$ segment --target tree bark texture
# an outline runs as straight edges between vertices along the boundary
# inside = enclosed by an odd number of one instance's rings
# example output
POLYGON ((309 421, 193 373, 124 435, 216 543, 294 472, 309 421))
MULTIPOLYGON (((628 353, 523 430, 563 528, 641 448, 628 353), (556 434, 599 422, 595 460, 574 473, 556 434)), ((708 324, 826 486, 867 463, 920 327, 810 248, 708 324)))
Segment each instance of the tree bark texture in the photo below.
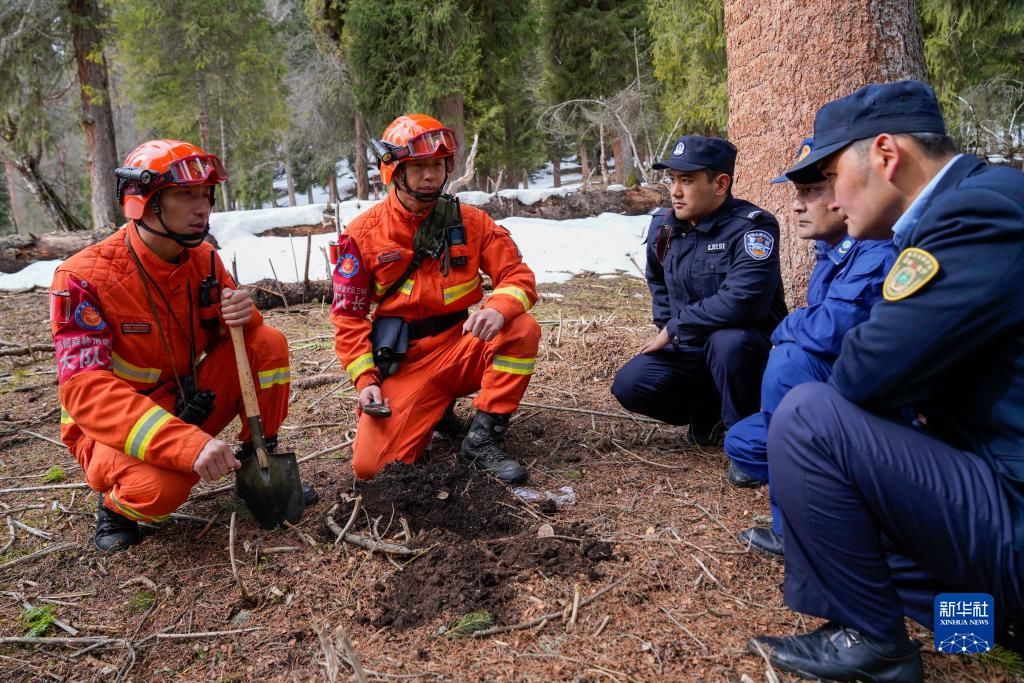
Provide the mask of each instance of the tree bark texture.
POLYGON ((72 16, 71 28, 82 104, 81 120, 87 148, 87 167, 90 181, 91 211, 93 227, 115 226, 120 220, 121 212, 116 200, 116 180, 112 170, 119 166, 117 152, 107 68, 103 47, 103 37, 99 27, 103 19, 97 0, 70 0, 69 9, 72 16))
POLYGON ((725 0, 729 110, 729 138, 738 148, 735 194, 777 215, 782 231, 780 255, 789 306, 804 303, 807 282, 813 263, 813 245, 797 238, 790 208, 792 184, 773 185, 768 181, 793 164, 801 139, 811 135, 815 110, 829 101, 848 94, 867 83, 926 77, 922 33, 914 0, 822 0, 812 3, 784 0, 774 3, 725 0))
POLYGON ((366 137, 364 133, 362 117, 357 110, 354 115, 354 124, 355 128, 354 141, 354 149, 356 192, 357 199, 364 200, 369 198, 368 166, 366 152, 366 137))
POLYGON ((29 192, 38 202, 51 226, 55 229, 63 231, 80 231, 86 229, 71 212, 67 206, 61 199, 57 192, 43 176, 39 168, 39 161, 37 157, 26 154, 17 158, 8 160, 13 167, 21 176, 29 192))
POLYGON ((442 123, 451 129, 455 134, 458 146, 455 169, 450 176, 454 178, 460 178, 465 172, 465 163, 469 142, 466 138, 465 128, 464 102, 462 93, 454 93, 444 98, 441 105, 442 113, 442 123))
POLYGON ((561 160, 556 154, 552 159, 553 188, 561 187, 561 160))
MULTIPOLYGON (((223 102, 219 99, 218 103, 220 136, 220 158, 223 165, 227 168, 228 162, 227 140, 223 109, 223 102)), ((232 195, 229 180, 225 180, 220 183, 220 187, 222 198, 222 206, 221 210, 226 211, 232 210, 232 195)))

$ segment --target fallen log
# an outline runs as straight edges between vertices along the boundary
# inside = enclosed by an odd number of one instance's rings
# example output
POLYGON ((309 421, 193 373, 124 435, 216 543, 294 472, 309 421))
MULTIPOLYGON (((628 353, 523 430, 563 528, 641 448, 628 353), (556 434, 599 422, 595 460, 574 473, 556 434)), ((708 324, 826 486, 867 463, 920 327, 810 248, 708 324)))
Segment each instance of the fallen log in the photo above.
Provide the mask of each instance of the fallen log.
POLYGON ((249 290, 254 303, 260 310, 264 310, 282 306, 285 298, 289 305, 311 302, 318 302, 325 297, 329 306, 333 296, 333 284, 325 280, 310 280, 307 287, 302 283, 277 282, 273 279, 264 279, 244 286, 249 290))
POLYGON ((84 248, 109 236, 115 231, 106 227, 97 230, 74 232, 54 232, 37 235, 31 234, 16 234, 0 237, 0 271, 7 273, 16 272, 31 263, 43 260, 65 259, 84 248))
POLYGON ((604 213, 615 213, 627 215, 641 215, 656 207, 667 204, 669 197, 668 187, 662 184, 635 187, 620 191, 610 191, 593 189, 574 191, 565 196, 553 195, 530 205, 524 204, 517 198, 504 198, 497 194, 493 195, 487 203, 479 207, 496 220, 512 216, 517 216, 561 220, 594 216, 604 213))

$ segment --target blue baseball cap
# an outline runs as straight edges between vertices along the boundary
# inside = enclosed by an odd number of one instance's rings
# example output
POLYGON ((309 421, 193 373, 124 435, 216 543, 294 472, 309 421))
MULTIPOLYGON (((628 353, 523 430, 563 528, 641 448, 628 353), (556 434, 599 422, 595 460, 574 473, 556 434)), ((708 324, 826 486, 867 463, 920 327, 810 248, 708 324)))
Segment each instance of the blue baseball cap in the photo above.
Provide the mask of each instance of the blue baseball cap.
MULTIPOLYGON (((818 169, 816 164, 809 167, 794 171, 792 168, 770 182, 774 184, 793 181, 792 182, 807 184, 818 182, 825 179, 818 169)), ((804 138, 797 152, 796 158, 798 164, 806 158, 814 149, 814 138, 804 138)))
POLYGON ((931 87, 919 81, 908 80, 896 82, 868 85, 845 97, 829 102, 816 112, 814 127, 815 146, 807 156, 786 172, 787 176, 805 169, 840 151, 853 142, 885 133, 933 133, 945 135, 946 129, 937 98, 931 87))
POLYGON ((659 160, 652 164, 652 168, 656 170, 670 169, 683 172, 700 170, 706 168, 710 168, 732 176, 734 174, 737 149, 731 142, 720 138, 691 135, 684 135, 677 139, 671 156, 663 160, 659 160))

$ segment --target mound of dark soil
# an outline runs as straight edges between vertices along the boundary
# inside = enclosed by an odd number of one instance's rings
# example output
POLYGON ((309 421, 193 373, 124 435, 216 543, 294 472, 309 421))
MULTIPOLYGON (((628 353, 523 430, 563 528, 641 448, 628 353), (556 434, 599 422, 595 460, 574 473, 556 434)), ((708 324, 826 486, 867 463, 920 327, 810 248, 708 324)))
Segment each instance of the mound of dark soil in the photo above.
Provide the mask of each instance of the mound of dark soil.
POLYGON ((423 465, 410 465, 398 462, 391 464, 369 482, 355 482, 356 494, 362 496, 362 507, 371 518, 382 516, 382 527, 393 517, 392 528, 397 528, 398 519, 404 517, 414 532, 430 529, 442 529, 466 539, 485 538, 512 534, 523 529, 523 523, 509 513, 514 511, 516 500, 508 487, 481 471, 459 462, 434 461, 423 465))
POLYGON ((596 563, 613 557, 608 544, 587 536, 569 538, 567 530, 556 530, 557 537, 539 538, 534 530, 524 530, 513 536, 490 539, 467 540, 443 529, 419 533, 413 545, 419 548, 429 548, 426 554, 407 565, 388 580, 374 586, 381 593, 376 603, 381 612, 373 624, 398 628, 410 627, 443 614, 453 618, 478 610, 485 610, 504 622, 506 604, 517 592, 513 581, 517 576, 536 570, 547 576, 564 576, 584 574, 592 581, 603 577, 596 567, 596 563))

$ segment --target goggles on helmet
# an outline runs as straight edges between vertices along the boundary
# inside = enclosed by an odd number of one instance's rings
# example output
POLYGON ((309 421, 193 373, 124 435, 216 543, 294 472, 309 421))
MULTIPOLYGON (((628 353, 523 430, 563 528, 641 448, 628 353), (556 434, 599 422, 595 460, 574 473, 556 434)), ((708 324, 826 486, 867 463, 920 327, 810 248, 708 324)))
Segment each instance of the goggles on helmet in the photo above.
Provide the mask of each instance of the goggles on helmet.
POLYGON ((219 158, 214 155, 194 155, 177 160, 171 164, 167 171, 159 174, 149 170, 130 167, 123 167, 115 170, 115 174, 118 178, 118 201, 125 195, 146 195, 170 185, 192 185, 221 183, 227 180, 227 173, 219 158))
POLYGON ((374 138, 371 142, 379 161, 386 164, 407 159, 430 158, 437 155, 443 148, 446 153, 453 155, 457 147, 454 133, 450 129, 443 128, 425 132, 413 138, 404 146, 395 145, 387 141, 374 138))

